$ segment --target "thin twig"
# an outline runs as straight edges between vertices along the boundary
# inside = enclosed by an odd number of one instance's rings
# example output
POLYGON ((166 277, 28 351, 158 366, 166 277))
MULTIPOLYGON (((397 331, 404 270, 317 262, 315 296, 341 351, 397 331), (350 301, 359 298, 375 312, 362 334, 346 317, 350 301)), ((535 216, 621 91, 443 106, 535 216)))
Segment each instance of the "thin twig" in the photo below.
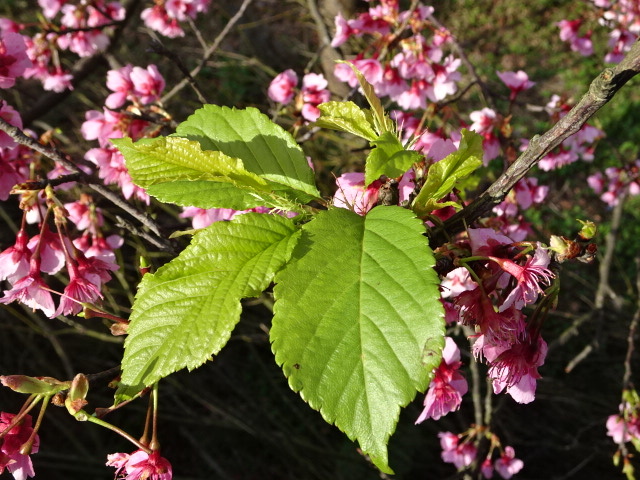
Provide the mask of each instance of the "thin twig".
POLYGON ((632 362, 631 362, 634 350, 636 332, 638 324, 640 321, 640 257, 636 257, 636 261, 637 273, 636 277, 637 305, 636 310, 630 325, 627 340, 627 352, 625 358, 624 365, 625 369, 623 379, 623 390, 633 388, 632 375, 632 362))
POLYGON ((493 98, 485 82, 481 80, 473 64, 469 59, 464 49, 459 43, 456 37, 442 24, 431 14, 428 18, 435 26, 442 30, 446 30, 449 34, 449 38, 451 43, 470 74, 474 80, 467 88, 469 88, 475 84, 479 86, 484 100, 487 106, 495 110, 495 105, 493 101, 493 98))
MULTIPOLYGON (((244 0, 242 4, 234 16, 230 20, 213 42, 205 52, 200 62, 190 73, 190 77, 195 78, 203 67, 206 65, 207 61, 211 58, 218 48, 220 44, 234 26, 240 19, 253 0, 244 0)), ((171 98, 184 88, 189 82, 188 78, 184 78, 161 98, 162 103, 166 103, 171 98)))
POLYGON ((198 99, 201 103, 205 104, 209 103, 193 77, 178 55, 168 49, 157 39, 153 39, 150 44, 150 49, 154 52, 164 56, 173 62, 184 76, 198 97, 198 99))
POLYGON ((619 197, 618 202, 614 208, 611 221, 611 228, 605 238, 605 253, 600 261, 599 270, 599 282, 595 297, 593 315, 596 319, 596 331, 592 340, 580 353, 569 362, 565 368, 565 372, 569 373, 583 360, 591 353, 599 348, 604 333, 602 328, 604 324, 606 310, 605 305, 607 294, 611 289, 609 285, 609 278, 613 262, 615 247, 617 242, 619 229, 622 223, 622 215, 627 196, 627 192, 623 192, 619 197))
POLYGON ((45 156, 62 165, 69 170, 80 176, 79 180, 88 186, 115 205, 123 210, 152 231, 155 235, 154 245, 166 251, 173 251, 173 247, 171 243, 163 237, 158 226, 148 215, 138 210, 118 194, 102 184, 95 181, 88 175, 82 171, 59 150, 43 145, 34 139, 26 135, 18 128, 8 123, 4 119, 0 118, 0 129, 6 133, 18 143, 23 145, 45 156))
POLYGON ((448 237, 464 230, 466 226, 489 213, 493 207, 501 202, 520 179, 543 158, 566 139, 579 131, 588 119, 613 98, 617 91, 632 78, 640 72, 640 41, 636 41, 622 61, 613 68, 607 68, 594 79, 588 90, 577 104, 549 130, 543 134, 534 136, 530 141, 528 147, 508 169, 481 195, 470 204, 447 220, 439 227, 434 228, 430 233, 431 246, 436 247, 446 242, 448 237))

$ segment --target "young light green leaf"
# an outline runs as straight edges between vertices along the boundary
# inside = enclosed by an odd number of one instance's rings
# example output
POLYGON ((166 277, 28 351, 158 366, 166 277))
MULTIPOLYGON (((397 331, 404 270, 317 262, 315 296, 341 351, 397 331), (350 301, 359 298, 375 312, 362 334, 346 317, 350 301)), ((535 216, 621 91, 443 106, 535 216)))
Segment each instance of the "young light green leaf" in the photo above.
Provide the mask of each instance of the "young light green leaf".
POLYGON ((391 132, 385 132, 370 143, 375 147, 371 151, 366 160, 365 167, 365 184, 368 185, 379 178, 382 174, 392 178, 396 178, 404 174, 412 165, 420 160, 422 156, 419 152, 406 150, 396 135, 391 132))
POLYGON ((315 123, 318 127, 333 129, 350 133, 370 141, 374 140, 378 137, 372 126, 366 113, 354 103, 350 101, 346 102, 331 101, 319 105, 318 107, 322 115, 315 123))
POLYGON ((299 231, 289 219, 276 215, 248 213, 237 217, 231 222, 217 222, 195 234, 191 244, 180 255, 153 274, 145 275, 139 287, 131 314, 122 367, 121 385, 116 396, 119 401, 132 397, 145 387, 182 368, 194 369, 219 352, 227 342, 241 312, 240 299, 257 295, 269 285, 275 274, 288 259, 299 236, 299 231))
POLYGON ((216 151, 203 151, 198 142, 178 137, 160 137, 155 139, 146 139, 133 143, 130 138, 114 139, 113 142, 124 156, 126 164, 133 181, 139 186, 146 189, 148 193, 162 201, 180 205, 207 208, 217 207, 222 208, 246 209, 267 204, 271 189, 266 181, 257 175, 244 169, 242 161, 216 151))
POLYGON ((462 130, 462 136, 459 149, 429 167, 425 183, 415 199, 411 207, 418 216, 423 216, 445 205, 437 202, 452 191, 457 182, 463 179, 475 171, 482 163, 483 154, 482 145, 482 136, 472 131, 462 130))
POLYGON ((385 115, 384 109, 380 100, 375 93, 375 89, 366 79, 360 70, 352 63, 344 61, 354 72, 364 95, 371 108, 373 115, 374 126, 378 134, 380 135, 386 132, 392 132, 394 129, 393 121, 389 117, 385 115))
POLYGON ((231 157, 241 159, 245 169, 258 175, 269 182, 272 189, 278 194, 287 196, 292 200, 304 203, 321 196, 315 185, 314 173, 308 163, 302 150, 291 135, 255 108, 240 110, 212 105, 205 105, 177 127, 175 135, 198 141, 204 150, 219 151, 231 157))
POLYGON ((390 473, 386 445, 396 426, 401 407, 409 403, 418 391, 425 391, 433 370, 440 362, 444 331, 443 308, 439 300, 438 277, 432 268, 435 262, 424 235, 424 225, 408 210, 393 206, 378 206, 362 217, 346 209, 334 209, 318 214, 314 220, 303 227, 303 234, 287 266, 276 277, 274 317, 270 334, 276 361, 282 367, 292 389, 297 392, 330 423, 334 423, 352 439, 358 441, 362 449, 382 471, 390 473))

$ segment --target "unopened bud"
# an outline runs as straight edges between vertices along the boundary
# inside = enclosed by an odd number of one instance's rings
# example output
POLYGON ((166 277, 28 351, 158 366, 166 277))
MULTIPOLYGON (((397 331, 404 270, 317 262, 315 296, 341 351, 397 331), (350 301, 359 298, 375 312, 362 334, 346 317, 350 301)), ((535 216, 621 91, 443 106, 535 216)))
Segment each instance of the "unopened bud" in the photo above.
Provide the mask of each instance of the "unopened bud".
POLYGON ((0 376, 0 382, 5 386, 19 393, 43 395, 54 395, 59 392, 68 388, 69 388, 70 382, 63 382, 50 377, 31 377, 23 375, 9 375, 7 376, 0 376))
POLYGON ((88 403, 85 399, 89 388, 89 383, 87 377, 83 374, 80 373, 75 376, 71 384, 67 397, 65 401, 65 405, 70 414, 74 416, 80 412, 84 406, 88 403))
POLYGON ((597 231, 597 227, 595 223, 591 221, 584 221, 577 219, 583 226, 578 235, 582 240, 590 240, 596 235, 597 231))

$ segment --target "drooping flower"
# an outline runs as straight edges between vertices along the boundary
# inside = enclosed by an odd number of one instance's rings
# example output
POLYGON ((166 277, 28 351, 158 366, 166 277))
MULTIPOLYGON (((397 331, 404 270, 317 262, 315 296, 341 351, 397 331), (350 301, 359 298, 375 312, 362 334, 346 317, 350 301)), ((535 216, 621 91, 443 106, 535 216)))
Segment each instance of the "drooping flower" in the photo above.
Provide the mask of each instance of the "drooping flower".
POLYGON ((449 463, 453 463, 458 469, 469 466, 475 459, 477 454, 477 448, 470 442, 460 442, 459 436, 449 432, 440 432, 439 434, 442 451, 441 456, 444 462, 449 463))
POLYGON ((154 451, 149 454, 142 450, 137 450, 131 454, 119 453, 108 455, 107 466, 112 466, 116 468, 115 478, 127 480, 171 480, 172 476, 172 468, 170 462, 160 455, 158 451, 154 451))
POLYGON ((16 300, 34 309, 41 309, 49 318, 54 314, 55 308, 51 294, 48 287, 42 279, 40 272, 40 257, 31 257, 29 273, 24 277, 16 281, 10 290, 4 291, 4 297, 0 298, 0 303, 8 304, 16 300))
POLYGON ((12 283, 28 274, 29 270, 29 264, 31 256, 31 251, 27 248, 28 236, 24 229, 18 231, 15 244, 0 253, 0 280, 7 280, 12 283))
POLYGON ((526 72, 520 70, 516 72, 509 71, 507 72, 496 72, 498 76, 502 81, 510 90, 510 101, 514 100, 520 91, 526 90, 535 85, 535 82, 530 81, 526 72))
POLYGON ((82 310, 82 303, 92 303, 102 297, 99 288, 86 277, 82 275, 78 266, 75 262, 69 261, 67 264, 67 269, 69 273, 70 279, 64 290, 64 294, 61 298, 60 303, 58 308, 52 316, 76 314, 82 310))
MULTIPOLYGON (((15 480, 26 480, 27 477, 35 477, 33 466, 29 455, 20 453, 23 446, 30 438, 33 433, 32 423, 32 419, 30 415, 25 415, 22 421, 11 429, 0 441, 0 475, 6 469, 13 474, 15 480)), ((0 412, 0 432, 4 432, 11 423, 15 416, 14 414, 4 412, 0 412)), ((37 453, 39 449, 39 438, 36 433, 31 449, 30 454, 37 453)))
POLYGON ((466 379, 460 374, 459 369, 461 365, 460 358, 460 352, 456 344, 450 337, 445 337, 446 340, 441 363, 436 371, 424 401, 424 407, 423 411, 415 423, 418 424, 429 418, 437 420, 448 413, 459 409, 462 400, 462 396, 468 391, 468 385, 466 379))
POLYGON ((523 468, 524 464, 522 460, 515 458, 515 454, 514 449, 510 446, 506 446, 501 456, 494 462, 495 471, 505 479, 509 479, 523 468))
POLYGON ((4 32, 0 37, 0 88, 10 88, 14 86, 16 78, 22 76, 26 68, 31 68, 33 65, 27 54, 27 47, 23 36, 17 33, 9 32, 4 32))
POLYGON ((490 364, 488 374, 492 381, 494 393, 498 394, 504 390, 517 402, 524 404, 532 402, 535 398, 536 382, 541 377, 537 370, 539 366, 543 365, 547 354, 547 343, 539 336, 533 339, 527 336, 508 347, 482 343, 482 353, 490 364))
POLYGON ((519 310, 525 305, 533 303, 537 300, 539 293, 543 293, 540 283, 548 285, 555 276, 553 272, 547 268, 550 262, 550 258, 546 250, 538 244, 538 248, 533 256, 528 256, 524 266, 508 259, 498 258, 489 256, 489 258, 495 262, 506 272, 513 276, 517 282, 516 286, 512 289, 500 307, 500 311, 504 311, 512 305, 519 310))

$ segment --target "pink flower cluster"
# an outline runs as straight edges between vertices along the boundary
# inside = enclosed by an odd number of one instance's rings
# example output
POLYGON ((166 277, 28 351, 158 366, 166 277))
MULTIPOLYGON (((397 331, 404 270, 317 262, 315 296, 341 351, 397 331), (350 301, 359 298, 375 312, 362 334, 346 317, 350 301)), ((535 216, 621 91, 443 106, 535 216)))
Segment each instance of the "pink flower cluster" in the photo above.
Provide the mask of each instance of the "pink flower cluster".
POLYGON ((468 385, 466 380, 459 371, 461 365, 460 358, 460 351, 452 338, 446 337, 446 341, 440 366, 436 370, 434 377, 429 386, 427 394, 424 401, 424 410, 415 422, 417 424, 422 422, 428 418, 437 420, 448 413, 459 409, 462 400, 462 396, 468 392, 468 385))
POLYGON ((107 466, 111 466, 116 468, 115 478, 127 480, 172 480, 172 467, 169 461, 160 455, 158 451, 148 453, 142 450, 138 450, 130 454, 118 453, 108 455, 107 466))
POLYGON ((565 42, 568 42, 572 51, 578 52, 584 56, 589 56, 593 54, 593 45, 591 39, 592 31, 590 30, 581 35, 580 36, 579 31, 584 22, 580 19, 574 20, 562 20, 556 24, 560 29, 560 39, 565 42))
MULTIPOLYGON (((609 51, 604 58, 606 62, 618 63, 640 35, 640 4, 635 0, 591 0, 596 9, 595 13, 599 24, 610 30, 608 43, 609 51)), ((591 40, 592 31, 589 30, 582 34, 578 33, 584 22, 583 18, 574 20, 562 20, 556 24, 560 29, 560 39, 569 43, 571 50, 578 52, 586 56, 593 54, 593 46, 591 40)))
MULTIPOLYGON (((34 211, 40 219, 40 232, 30 238, 24 225, 17 233, 15 244, 0 253, 0 280, 7 280, 11 286, 0 299, 0 303, 6 304, 17 301, 33 309, 40 309, 48 316, 76 314, 83 309, 81 303, 94 303, 102 298, 101 287, 111 279, 111 272, 119 268, 116 262, 114 250, 122 245, 123 239, 115 234, 105 239, 100 230, 103 219, 99 209, 94 206, 90 197, 83 195, 79 201, 68 203, 65 208, 61 206, 55 207, 58 231, 54 234, 45 222, 47 215, 40 213, 42 208, 36 201, 34 211), (64 268, 68 271, 69 281, 64 289, 57 309, 51 293, 56 293, 43 279, 42 274, 55 275, 64 268), (79 230, 86 230, 81 236, 73 239, 66 233, 69 229, 62 227, 68 217, 79 230)), ((28 215, 25 211, 25 221, 28 215)))
MULTIPOLYGON (((368 12, 360 14, 356 19, 345 20, 340 14, 335 18, 336 33, 331 45, 335 47, 339 46, 352 37, 360 37, 366 35, 372 37, 366 50, 350 61, 373 86, 378 97, 388 97, 405 110, 426 109, 427 101, 437 102, 456 92, 460 75, 458 71, 462 61, 452 55, 445 55, 444 47, 450 39, 450 34, 446 31, 437 28, 430 20, 434 10, 430 7, 420 5, 412 11, 400 11, 398 1, 382 0, 379 5, 371 6, 368 12), (429 39, 422 34, 427 31, 434 32, 429 39), (385 56, 380 58, 380 52, 385 52, 385 56)), ((355 88, 358 82, 352 69, 347 64, 337 64, 334 71, 335 77, 355 88)))
MULTIPOLYGON (((11 137, 4 132, 0 132, 0 201, 7 200, 14 186, 25 181, 29 178, 29 165, 34 157, 34 153, 25 147, 16 143, 11 137)), ((5 102, 0 100, 0 117, 4 120, 12 125, 22 129, 22 118, 18 112, 5 102)), ((32 134, 32 132, 24 132, 28 134, 32 134)))
POLYGON ((293 115, 300 115, 306 122, 314 122, 319 118, 320 112, 317 106, 330 100, 331 95, 327 87, 328 83, 322 74, 308 73, 303 76, 301 89, 297 91, 298 77, 294 70, 288 69, 275 77, 270 84, 268 91, 269 98, 274 101, 284 105, 288 104, 295 98, 293 115))
POLYGON ((73 4, 58 0, 37 0, 45 19, 41 24, 39 31, 30 36, 19 34, 31 28, 33 24, 21 25, 7 19, 0 19, 0 28, 3 38, 12 35, 2 42, 10 42, 4 46, 19 47, 19 55, 14 55, 15 61, 11 63, 11 79, 21 75, 27 78, 35 78, 41 81, 45 89, 57 92, 72 88, 73 75, 62 66, 60 52, 67 50, 81 57, 87 57, 105 49, 110 43, 106 30, 116 23, 124 19, 125 10, 119 2, 109 2, 105 0, 95 0, 73 4), (23 59, 23 44, 25 45, 27 58, 23 59), (54 20, 60 15, 59 21, 54 20))
POLYGON ((86 140, 97 140, 100 146, 86 152, 85 159, 95 164, 98 168, 100 178, 107 184, 117 184, 127 199, 134 196, 148 204, 150 200, 145 191, 133 183, 120 153, 111 143, 109 139, 116 138, 129 137, 135 140, 142 138, 153 126, 149 121, 141 119, 134 113, 153 109, 165 86, 164 80, 155 65, 149 65, 146 69, 127 65, 119 69, 109 71, 107 75, 107 86, 113 93, 106 98, 104 111, 91 110, 86 113, 86 119, 81 128, 81 133, 86 140), (125 106, 127 102, 131 103, 123 110, 113 110, 125 106))
MULTIPOLYGON (((548 171, 553 170, 575 162, 579 160, 590 162, 594 159, 595 143, 606 135, 603 131, 587 123, 585 123, 578 132, 563 141, 560 146, 540 160, 538 165, 541 170, 548 171)), ((554 123, 564 116, 572 107, 557 95, 553 95, 545 109, 550 116, 550 120, 554 123)), ((529 142, 522 142, 521 150, 524 150, 529 142)))
POLYGON ((30 415, 25 415, 21 422, 14 426, 8 431, 7 430, 16 415, 4 412, 0 412, 0 475, 6 469, 13 475, 15 480, 26 480, 26 478, 35 476, 31 459, 29 455, 37 453, 39 449, 39 436, 36 434, 28 454, 21 453, 23 447, 32 437, 34 430, 32 427, 32 419, 30 415))
POLYGON ((618 414, 609 416, 606 423, 607 435, 611 437, 615 443, 620 444, 628 442, 633 440, 640 441, 640 410, 637 405, 634 406, 627 402, 620 405, 620 413, 618 414))
MULTIPOLYGON (((442 432, 438 434, 442 450, 441 456, 444 462, 453 464, 459 470, 469 467, 476 459, 478 451, 473 441, 478 432, 471 430, 468 435, 457 435, 450 432, 442 432)), ((480 471, 483 477, 489 479, 493 478, 494 471, 498 473, 503 479, 509 479, 524 467, 524 462, 516 457, 514 449, 510 446, 506 446, 501 452, 500 456, 492 462, 491 457, 491 451, 483 461, 481 465, 480 471)))
POLYGON ((211 0, 156 0, 153 6, 145 9, 141 12, 141 17, 147 27, 167 37, 171 38, 182 37, 185 33, 179 23, 195 19, 199 13, 203 13, 207 11, 211 0))
MULTIPOLYGON (((336 179, 337 189, 333 199, 333 205, 336 207, 349 209, 360 215, 364 215, 378 203, 381 188, 386 183, 380 180, 373 181, 369 186, 365 187, 365 178, 364 173, 354 172, 345 173, 336 179)), ((398 204, 408 200, 409 196, 414 189, 413 176, 413 171, 409 171, 402 176, 399 182, 397 182, 393 188, 398 188, 398 204)))
POLYGON ((453 299, 453 306, 458 312, 458 322, 475 328, 476 332, 473 350, 476 357, 485 359, 490 366, 488 373, 496 394, 505 391, 518 403, 529 403, 535 399, 536 381, 540 376, 536 369, 544 363, 547 347, 539 332, 539 325, 534 321, 527 322, 521 310, 527 305, 533 304, 543 292, 541 285, 549 285, 555 276, 549 269, 550 258, 542 245, 522 242, 515 242, 510 238, 489 228, 468 229, 469 246, 459 245, 470 250, 473 261, 448 273, 443 284, 443 296, 453 299), (525 254, 525 250, 534 250, 533 254, 525 254))
POLYGON ((16 78, 23 76, 27 69, 32 67, 33 65, 27 54, 27 45, 24 37, 17 33, 0 29, 0 88, 10 88, 14 86, 16 78))
POLYGON ((640 160, 635 161, 622 167, 609 167, 605 169, 604 174, 601 172, 597 172, 588 177, 587 181, 589 185, 600 198, 611 207, 615 206, 626 191, 627 194, 633 196, 640 194, 640 160))

